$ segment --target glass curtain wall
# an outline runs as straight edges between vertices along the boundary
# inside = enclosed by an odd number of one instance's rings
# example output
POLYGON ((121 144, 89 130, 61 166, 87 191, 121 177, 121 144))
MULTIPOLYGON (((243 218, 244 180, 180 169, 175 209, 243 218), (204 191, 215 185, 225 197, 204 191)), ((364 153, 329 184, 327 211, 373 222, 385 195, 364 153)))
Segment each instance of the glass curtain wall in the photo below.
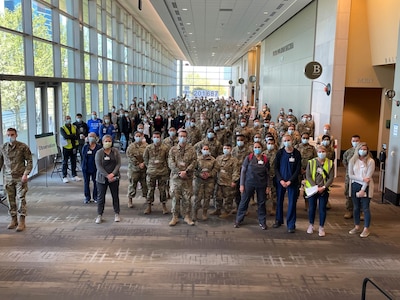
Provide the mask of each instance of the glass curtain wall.
POLYGON ((110 111, 112 105, 123 104, 126 108, 134 97, 142 98, 156 96, 170 99, 176 96, 176 72, 177 60, 155 38, 116 1, 102 0, 2 0, 0 4, 0 87, 1 128, 0 137, 1 143, 7 127, 15 127, 19 132, 19 139, 29 144, 33 153, 37 153, 34 135, 52 129, 57 134, 65 115, 75 116, 78 111, 88 118, 93 110, 102 116, 110 111), (54 92, 42 95, 40 91, 47 91, 47 87, 54 87, 54 92), (54 113, 51 126, 48 123, 50 107, 54 113), (48 104, 43 106, 43 97, 47 97, 48 104), (42 89, 35 88, 39 82, 42 89))

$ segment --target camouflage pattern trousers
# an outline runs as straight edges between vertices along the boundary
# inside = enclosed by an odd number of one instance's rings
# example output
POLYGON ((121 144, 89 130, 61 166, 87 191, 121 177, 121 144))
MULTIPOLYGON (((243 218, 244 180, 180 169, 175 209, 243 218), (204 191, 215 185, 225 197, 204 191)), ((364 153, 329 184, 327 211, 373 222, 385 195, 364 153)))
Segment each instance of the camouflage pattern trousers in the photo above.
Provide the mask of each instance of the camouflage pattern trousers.
POLYGON ((140 182, 142 189, 142 195, 143 197, 147 197, 148 190, 147 186, 146 177, 146 170, 136 171, 134 171, 128 170, 128 178, 129 182, 128 189, 128 198, 134 198, 136 194, 137 186, 138 182, 140 182))
POLYGON ((346 202, 345 204, 346 210, 352 213, 353 211, 353 204, 352 199, 349 195, 349 189, 350 181, 349 176, 347 173, 345 177, 344 194, 346 198, 346 202))
POLYGON ((6 178, 5 181, 5 188, 8 196, 9 208, 9 213, 12 217, 17 215, 18 212, 21 215, 26 216, 26 201, 25 197, 28 190, 28 183, 22 183, 20 178, 16 179, 6 178), (18 201, 18 210, 17 205, 16 201, 18 201))
POLYGON ((168 177, 168 175, 147 175, 146 179, 148 192, 147 193, 147 203, 151 204, 154 200, 154 194, 156 186, 158 186, 159 191, 160 195, 160 202, 162 203, 166 203, 167 201, 166 192, 166 188, 168 177))
POLYGON ((204 210, 208 210, 209 208, 210 201, 212 197, 214 189, 214 180, 215 179, 211 178, 205 180, 200 178, 196 178, 194 181, 194 210, 195 212, 201 208, 204 210), (203 205, 202 203, 203 200, 203 205))
POLYGON ((191 200, 193 193, 193 179, 186 179, 186 180, 177 178, 179 179, 170 179, 170 187, 172 199, 172 205, 171 210, 172 214, 176 217, 180 216, 182 211, 184 216, 187 215, 192 215, 192 204, 191 200))
POLYGON ((217 188, 216 205, 216 209, 222 210, 221 209, 223 208, 227 213, 231 212, 234 199, 236 198, 236 187, 227 186, 219 185, 219 183, 217 188))

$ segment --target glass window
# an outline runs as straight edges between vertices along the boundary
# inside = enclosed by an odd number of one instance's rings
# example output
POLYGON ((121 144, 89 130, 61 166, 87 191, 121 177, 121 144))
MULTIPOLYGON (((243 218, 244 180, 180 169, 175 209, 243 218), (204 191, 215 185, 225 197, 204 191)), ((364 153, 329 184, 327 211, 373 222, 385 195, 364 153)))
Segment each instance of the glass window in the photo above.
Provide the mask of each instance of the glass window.
POLYGON ((103 78, 103 61, 101 57, 98 57, 98 80, 102 80, 103 78))
POLYGON ((98 42, 97 40, 98 48, 98 54, 99 56, 103 56, 102 47, 102 36, 99 32, 98 34, 98 42))
POLYGON ((0 74, 22 75, 25 73, 24 68, 24 59, 23 44, 23 40, 22 36, 17 35, 8 33, 0 30, 0 74))
POLYGON ((86 52, 90 52, 89 35, 89 28, 85 26, 83 26, 83 35, 84 51, 86 52))
POLYGON ((60 15, 60 43, 67 46, 74 47, 74 32, 73 28, 74 22, 73 20, 63 15, 60 15))
MULTIPOLYGON (((12 1, 7 8, 5 6, 4 12, 0 14, 0 26, 21 32, 23 31, 22 20, 23 20, 22 15, 22 8, 20 3, 16 4, 15 5, 12 1)), ((0 44, 3 45, 5 44, 0 44)))
POLYGON ((84 67, 85 79, 90 79, 90 55, 85 53, 84 56, 84 67))
POLYGON ((40 41, 35 41, 33 42, 34 50, 34 68, 35 76, 45 76, 52 77, 54 76, 53 67, 53 50, 52 45, 53 44, 40 41))
POLYGON ((36 134, 41 134, 43 129, 42 122, 42 115, 41 90, 40 88, 36 88, 35 91, 35 107, 36 125, 36 134))
POLYGON ((52 40, 52 12, 50 8, 42 4, 32 0, 32 25, 33 35, 47 40, 52 40))
POLYGON ((89 24, 89 15, 88 0, 84 0, 86 1, 83 1, 83 21, 84 23, 89 24))
POLYGON ((75 74, 74 69, 75 71, 74 64, 74 51, 70 49, 63 47, 61 47, 61 57, 62 77, 65 78, 75 78, 75 74))
POLYGON ((2 110, 2 116, 3 136, 5 136, 7 129, 11 127, 16 129, 18 132, 18 140, 27 143, 28 139, 27 122, 26 98, 25 87, 25 82, 19 81, 0 81, 0 89, 1 95, 0 95, 2 110))
POLYGON ((59 6, 60 10, 61 10, 69 14, 70 15, 75 16, 74 9, 74 2, 78 2, 77 1, 65 0, 59 0, 59 6))

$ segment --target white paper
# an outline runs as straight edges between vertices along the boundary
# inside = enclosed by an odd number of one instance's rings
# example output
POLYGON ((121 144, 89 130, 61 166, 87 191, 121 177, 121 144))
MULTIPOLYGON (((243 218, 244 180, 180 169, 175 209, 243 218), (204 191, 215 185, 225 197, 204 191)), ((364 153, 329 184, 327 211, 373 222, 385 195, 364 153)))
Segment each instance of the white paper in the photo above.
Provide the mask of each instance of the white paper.
POLYGON ((309 187, 307 188, 306 186, 305 190, 307 197, 307 198, 317 193, 318 191, 318 187, 316 184, 315 186, 309 187))

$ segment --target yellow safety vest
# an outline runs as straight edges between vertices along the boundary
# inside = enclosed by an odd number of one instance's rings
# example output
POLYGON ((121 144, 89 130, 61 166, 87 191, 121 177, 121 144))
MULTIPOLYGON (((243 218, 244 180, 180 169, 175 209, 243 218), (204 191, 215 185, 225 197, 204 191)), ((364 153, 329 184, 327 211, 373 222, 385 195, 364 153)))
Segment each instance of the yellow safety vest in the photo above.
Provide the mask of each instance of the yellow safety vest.
MULTIPOLYGON (((65 125, 62 126, 62 127, 67 135, 71 135, 71 134, 72 131, 73 136, 74 135, 76 135, 76 129, 74 125, 71 125, 71 131, 71 132, 69 131, 68 127, 65 125)), ((66 149, 72 149, 74 148, 72 144, 71 139, 67 139, 66 142, 68 143, 64 146, 62 146, 66 149)), ((75 140, 75 146, 77 146, 79 145, 79 141, 77 140, 75 140)))
MULTIPOLYGON (((326 175, 329 174, 333 164, 332 160, 326 158, 323 166, 323 170, 326 171, 322 173, 322 178, 323 176, 324 183, 326 183, 326 175)), ((317 158, 316 158, 309 160, 308 164, 310 165, 310 170, 312 179, 315 183, 316 172, 317 160, 317 158)), ((307 180, 305 181, 305 185, 307 188, 311 187, 311 185, 309 181, 307 180)))

